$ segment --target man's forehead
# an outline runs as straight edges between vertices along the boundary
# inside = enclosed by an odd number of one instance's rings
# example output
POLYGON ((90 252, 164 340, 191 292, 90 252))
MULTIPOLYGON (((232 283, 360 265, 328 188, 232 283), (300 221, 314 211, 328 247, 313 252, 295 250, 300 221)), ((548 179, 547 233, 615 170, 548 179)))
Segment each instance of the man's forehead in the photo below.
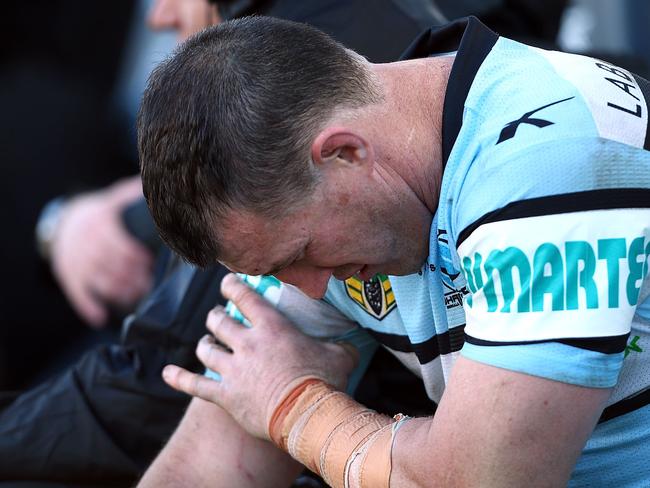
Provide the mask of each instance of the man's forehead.
POLYGON ((223 243, 237 244, 241 239, 252 240, 259 239, 268 232, 268 228, 272 220, 246 210, 231 210, 226 211, 225 215, 217 219, 218 233, 222 236, 221 239, 223 243))
POLYGON ((220 230, 222 246, 222 254, 219 261, 231 269, 249 272, 270 269, 294 250, 305 245, 309 238, 309 234, 305 226, 300 225, 299 221, 288 219, 270 219, 245 211, 230 211, 220 230))
POLYGON ((219 226, 218 232, 220 236, 222 251, 220 256, 224 262, 235 262, 240 260, 245 256, 249 254, 253 247, 264 245, 263 235, 265 231, 263 222, 254 215, 242 212, 229 211, 226 218, 220 219, 217 225, 219 226))

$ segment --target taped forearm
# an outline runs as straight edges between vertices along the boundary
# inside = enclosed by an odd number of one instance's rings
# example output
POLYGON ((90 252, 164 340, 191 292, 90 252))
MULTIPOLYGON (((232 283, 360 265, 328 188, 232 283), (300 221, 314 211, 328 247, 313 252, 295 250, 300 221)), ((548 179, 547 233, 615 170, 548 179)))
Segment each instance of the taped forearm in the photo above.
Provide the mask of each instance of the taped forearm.
POLYGON ((407 417, 399 415, 393 418, 363 407, 348 396, 320 380, 308 379, 299 384, 277 407, 269 423, 269 434, 274 443, 311 470, 317 473, 330 485, 336 488, 356 487, 361 488, 388 488, 390 479, 392 444, 396 430, 407 417))

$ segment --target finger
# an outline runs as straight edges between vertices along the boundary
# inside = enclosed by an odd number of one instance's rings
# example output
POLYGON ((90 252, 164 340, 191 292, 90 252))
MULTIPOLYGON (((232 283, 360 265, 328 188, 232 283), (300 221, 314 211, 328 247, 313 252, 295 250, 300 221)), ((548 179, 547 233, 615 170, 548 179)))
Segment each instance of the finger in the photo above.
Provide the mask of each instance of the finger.
POLYGON ((125 205, 143 196, 142 191, 142 184, 140 175, 137 175, 119 180, 112 185, 109 190, 112 198, 115 203, 125 205))
POLYGON ((95 272, 87 277, 90 281, 88 286, 98 292, 106 300, 127 305, 138 299, 149 290, 151 283, 151 271, 142 267, 124 268, 118 265, 111 267, 109 262, 103 262, 95 272))
POLYGON ((135 302, 141 295, 141 291, 136 288, 126 279, 122 280, 105 272, 98 272, 90 277, 91 282, 86 285, 91 294, 93 294, 96 300, 114 304, 127 306, 135 302))
POLYGON ((102 250, 110 253, 122 262, 124 262, 128 265, 136 265, 140 263, 147 266, 151 266, 153 258, 149 250, 136 239, 130 235, 124 226, 119 221, 107 231, 103 237, 103 243, 102 250))
MULTIPOLYGON (((269 302, 247 285, 234 274, 230 273, 225 276, 221 283, 221 291, 223 296, 233 302, 245 318, 249 320, 253 325, 263 323, 265 323, 267 318, 282 316, 269 302)), ((277 319, 274 323, 280 323, 277 319)))
POLYGON ((196 354, 199 359, 206 368, 223 373, 227 375, 230 365, 233 360, 233 354, 222 346, 216 343, 215 339, 211 335, 206 335, 197 343, 196 354))
POLYGON ((102 251, 96 250, 91 259, 93 271, 85 273, 90 287, 99 291, 104 298, 113 300, 130 301, 138 298, 150 288, 152 275, 150 255, 146 254, 142 260, 135 255, 112 250, 110 246, 106 247, 102 246, 102 251))
POLYGON ((80 287, 72 287, 65 290, 69 300, 78 314, 92 327, 97 328, 104 326, 107 320, 108 313, 105 307, 90 291, 80 287))
POLYGON ((132 274, 134 270, 140 270, 144 271, 152 268, 153 257, 149 251, 127 235, 121 238, 113 234, 104 237, 103 241, 99 243, 92 250, 90 254, 95 266, 107 268, 120 273, 132 274))
POLYGON ((163 369, 162 374, 163 379, 168 385, 177 390, 185 393, 219 405, 218 400, 220 396, 221 387, 221 383, 201 375, 190 372, 182 368, 172 365, 168 365, 163 369))
POLYGON ((243 336, 249 330, 240 323, 226 314, 223 306, 218 306, 209 311, 206 323, 207 327, 215 338, 231 349, 236 350, 240 344, 243 336))

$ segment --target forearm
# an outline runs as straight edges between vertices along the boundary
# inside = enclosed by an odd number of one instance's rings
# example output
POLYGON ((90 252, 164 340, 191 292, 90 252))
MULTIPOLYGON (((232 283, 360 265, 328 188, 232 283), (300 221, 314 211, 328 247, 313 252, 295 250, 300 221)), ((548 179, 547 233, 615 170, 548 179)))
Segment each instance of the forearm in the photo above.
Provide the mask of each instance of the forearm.
POLYGON ((144 476, 138 486, 142 488, 155 488, 191 486, 196 488, 207 487, 276 488, 290 485, 302 468, 287 455, 268 442, 253 438, 243 430, 226 412, 216 405, 194 398, 178 428, 166 446, 144 476))
POLYGON ((456 364, 453 374, 433 419, 416 419, 405 424, 395 437, 393 445, 391 487, 447 486, 477 487, 566 486, 572 471, 609 395, 609 390, 579 387, 480 364, 461 357, 456 364))
POLYGON ((275 443, 299 461, 323 477, 328 484, 335 488, 377 488, 449 486, 462 486, 454 476, 445 471, 437 458, 432 436, 433 418, 409 418, 398 414, 393 418, 369 410, 346 395, 317 380, 308 380, 295 389, 287 396, 276 410, 269 425, 269 433, 275 443))
POLYGON ((321 380, 313 378, 307 378, 294 386, 279 404, 270 417, 268 432, 273 442, 307 467, 321 476, 333 488, 388 488, 391 469, 391 450, 395 434, 408 418, 400 415, 393 418, 378 413, 365 407, 321 380))
POLYGON ((389 487, 419 487, 442 486, 460 486, 453 478, 447 478, 441 469, 439 460, 429 448, 429 438, 432 418, 417 418, 411 420, 396 433, 391 452, 391 463, 392 467, 389 487))
POLYGON ((531 388, 511 387, 510 380, 515 373, 494 369, 493 374, 497 382, 477 396, 456 387, 449 388, 436 413, 436 418, 394 419, 368 410, 345 395, 320 382, 303 390, 296 401, 282 401, 271 418, 269 433, 274 442, 298 460, 320 474, 334 488, 368 488, 452 486, 470 487, 563 486, 567 483, 573 466, 597 418, 597 410, 591 409, 590 418, 580 418, 580 423, 571 415, 573 406, 577 412, 588 412, 590 405, 597 404, 606 398, 607 392, 564 385, 539 378, 527 377, 525 381, 533 384, 531 388), (574 391, 569 401, 554 393, 558 389, 574 391), (282 429, 277 428, 277 417, 282 419, 282 429), (288 412, 285 416, 277 415, 278 411, 288 412), (469 408, 458 407, 460 401, 469 408), (498 392, 499 388, 513 392, 498 392), (485 415, 474 414, 483 411, 485 415))

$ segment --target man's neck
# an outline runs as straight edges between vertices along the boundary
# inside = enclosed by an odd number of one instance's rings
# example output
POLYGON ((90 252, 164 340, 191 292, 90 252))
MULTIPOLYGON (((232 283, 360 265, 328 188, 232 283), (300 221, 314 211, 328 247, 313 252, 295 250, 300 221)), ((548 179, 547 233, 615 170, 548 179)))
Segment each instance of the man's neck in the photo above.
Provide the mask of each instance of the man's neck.
POLYGON ((377 140, 381 141, 378 160, 400 176, 432 214, 436 212, 440 190, 443 166, 442 157, 442 115, 446 88, 454 57, 448 56, 436 58, 426 58, 373 66, 384 88, 385 102, 377 109, 380 113, 376 114, 377 140))

